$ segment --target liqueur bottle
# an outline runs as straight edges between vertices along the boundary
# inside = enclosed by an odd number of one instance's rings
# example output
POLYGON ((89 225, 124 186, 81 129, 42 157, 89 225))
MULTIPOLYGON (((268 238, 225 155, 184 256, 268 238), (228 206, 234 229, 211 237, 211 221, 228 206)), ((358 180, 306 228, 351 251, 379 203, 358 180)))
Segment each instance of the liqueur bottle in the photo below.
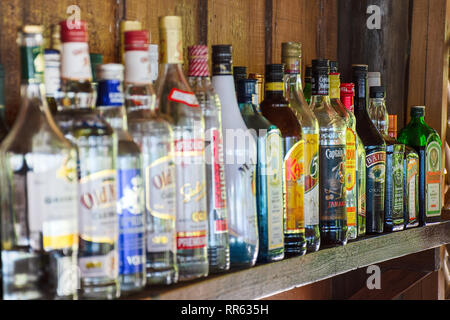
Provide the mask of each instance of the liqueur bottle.
POLYGON ((386 136, 388 135, 389 121, 389 116, 386 105, 385 100, 385 88, 382 86, 374 86, 370 88, 370 98, 368 112, 369 116, 381 135, 386 136))
POLYGON ((183 70, 183 53, 181 49, 183 45, 181 19, 177 16, 166 16, 159 19, 161 45, 160 50, 161 69, 157 84, 157 98, 159 111, 169 119, 173 127, 174 137, 174 159, 176 167, 176 200, 177 262, 179 269, 179 277, 182 281, 208 276, 208 268, 207 235, 208 227, 206 195, 206 174, 204 157, 205 141, 205 124, 202 112, 197 99, 186 79, 183 70))
POLYGON ((224 142, 225 168, 227 195, 227 205, 229 228, 229 232, 231 267, 251 267, 255 264, 258 254, 259 245, 258 238, 256 191, 256 183, 257 143, 254 137, 249 131, 240 112, 236 97, 232 68, 232 45, 217 45, 212 47, 213 73, 212 84, 220 99, 222 108, 221 110, 222 126, 224 142))
POLYGON ((338 114, 346 123, 346 155, 345 176, 346 198, 347 225, 348 229, 348 239, 352 240, 356 239, 358 235, 357 218, 357 197, 356 172, 357 168, 356 163, 356 158, 357 154, 356 149, 357 145, 356 132, 356 119, 353 113, 344 106, 340 99, 340 73, 337 72, 337 62, 335 65, 334 72, 330 72, 329 78, 330 84, 330 99, 331 105, 338 114))
POLYGON ((384 206, 386 163, 386 145, 383 138, 371 120, 367 112, 367 105, 368 101, 367 96, 367 75, 368 65, 352 65, 352 76, 355 87, 355 108, 356 126, 357 132, 365 148, 366 154, 366 234, 373 234, 383 233, 384 217, 384 206))
POLYGON ((403 143, 415 149, 420 158, 419 177, 419 197, 420 201, 419 212, 419 220, 421 226, 440 222, 441 211, 442 207, 441 190, 442 174, 441 151, 441 141, 437 132, 426 124, 424 119, 425 115, 425 106, 416 106, 411 108, 411 122, 399 133, 399 142, 403 143))
POLYGON ((176 182, 175 165, 173 157, 173 131, 167 117, 163 116, 156 107, 156 99, 152 84, 149 62, 146 58, 148 50, 149 36, 148 31, 127 31, 125 35, 125 100, 128 122, 128 129, 134 140, 140 147, 142 154, 142 161, 146 224, 146 271, 147 285, 169 285, 178 282, 178 267, 176 261, 176 182))
MULTIPOLYGON (((356 120, 354 123, 353 131, 356 136, 356 180, 357 202, 357 236, 360 237, 364 236, 366 232, 366 155, 364 145, 356 131, 356 120)), ((354 99, 355 93, 354 88, 356 86, 352 83, 341 83, 341 101, 349 113, 354 114, 354 99)))
POLYGON ((302 135, 304 142, 303 178, 304 186, 304 226, 308 252, 314 252, 319 250, 320 244, 319 211, 319 125, 316 117, 305 100, 302 89, 301 74, 301 58, 302 54, 301 47, 301 43, 292 42, 282 43, 282 61, 285 67, 284 88, 285 92, 285 96, 296 115, 302 128, 302 135))
POLYGON ((77 213, 77 174, 76 169, 78 158, 76 147, 65 138, 54 122, 45 99, 45 92, 43 83, 44 71, 44 53, 42 45, 42 26, 25 25, 20 31, 18 42, 20 46, 21 62, 21 108, 11 132, 1 145, 1 185, 2 257, 3 299, 8 300, 51 299, 76 299, 78 282, 77 271, 78 230, 77 213))
POLYGON ((279 129, 272 124, 257 111, 253 99, 255 92, 256 80, 250 79, 242 79, 238 81, 238 100, 240 111, 245 122, 257 141, 257 156, 258 158, 256 176, 257 210, 258 216, 259 238, 259 251, 258 260, 264 262, 278 261, 284 258, 284 220, 285 211, 283 189, 283 176, 282 145, 281 133, 279 129))
POLYGON ((9 130, 6 119, 5 104, 5 71, 3 65, 0 64, 0 142, 2 142, 8 134, 9 130))
MULTIPOLYGON (((283 140, 283 144, 281 153, 283 157, 285 214, 284 223, 284 233, 285 255, 290 257, 305 254, 306 250, 306 246, 304 226, 304 183, 303 164, 304 142, 302 134, 302 128, 293 109, 289 106, 289 102, 284 97, 284 86, 283 82, 284 74, 284 66, 280 64, 266 65, 266 86, 265 99, 261 105, 261 109, 262 115, 272 123, 278 127, 281 132, 283 140)), ((318 180, 318 168, 316 168, 316 174, 311 177, 318 180)), ((318 232, 318 237, 320 240, 320 232, 318 232)))
POLYGON ((58 111, 55 116, 56 121, 67 138, 76 144, 79 150, 79 161, 78 165, 79 185, 78 189, 79 195, 78 213, 79 227, 79 244, 78 265, 81 279, 80 288, 80 296, 84 299, 112 299, 120 296, 118 272, 118 250, 117 246, 118 234, 116 179, 117 135, 106 121, 100 118, 95 109, 95 95, 91 81, 92 77, 91 68, 89 61, 88 36, 87 24, 84 20, 74 27, 66 21, 61 21, 61 39, 63 44, 61 64, 61 92, 58 103, 58 111))
MULTIPOLYGON (((419 213, 419 156, 411 147, 405 146, 405 151, 403 161, 403 180, 404 186, 403 190, 404 202, 404 220, 405 228, 417 227, 419 224, 418 211, 419 213)), ((397 138, 397 115, 389 115, 389 136, 396 140, 397 138)))
POLYGON ((313 60, 312 95, 311 107, 318 120, 320 128, 320 136, 319 143, 320 147, 319 192, 319 203, 320 221, 321 241, 322 245, 345 245, 347 242, 347 223, 345 183, 346 123, 336 112, 331 105, 329 95, 329 60, 313 60))
POLYGON ((312 67, 308 65, 307 67, 306 65, 304 83, 305 83, 303 91, 304 93, 305 100, 308 105, 309 106, 311 102, 312 88, 311 82, 312 74, 312 67))
POLYGON ((97 67, 97 75, 99 80, 97 100, 97 108, 100 114, 111 126, 115 131, 118 137, 118 152, 116 160, 117 168, 117 209, 119 228, 119 239, 118 243, 119 255, 119 271, 121 292, 127 293, 137 291, 144 287, 146 283, 145 261, 146 257, 145 246, 145 222, 142 177, 142 162, 140 149, 128 132, 127 119, 124 104, 123 88, 124 68, 122 64, 105 64, 97 67))
POLYGON ((203 45, 193 46, 188 48, 189 64, 188 80, 200 104, 205 121, 205 146, 207 207, 209 232, 208 233, 208 249, 209 269, 210 273, 222 272, 228 270, 230 266, 230 260, 228 230, 227 215, 227 196, 226 191, 223 146, 221 112, 221 106, 219 98, 211 84, 208 61, 208 47, 203 45))

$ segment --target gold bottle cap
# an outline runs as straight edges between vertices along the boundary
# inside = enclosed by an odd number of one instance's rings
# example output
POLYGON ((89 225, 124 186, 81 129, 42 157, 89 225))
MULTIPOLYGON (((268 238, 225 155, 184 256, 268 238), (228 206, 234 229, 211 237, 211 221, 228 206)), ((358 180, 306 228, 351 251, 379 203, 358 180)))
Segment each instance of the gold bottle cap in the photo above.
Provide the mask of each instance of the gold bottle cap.
POLYGON ((285 57, 290 57, 301 58, 302 56, 302 44, 299 42, 284 42, 286 43, 282 43, 282 56, 285 57))
POLYGON ((182 18, 179 16, 165 16, 159 18, 159 23, 160 29, 171 30, 181 30, 182 28, 182 18))
POLYGON ((42 34, 44 30, 44 29, 42 25, 26 25, 22 27, 21 30, 23 33, 36 34, 42 34))

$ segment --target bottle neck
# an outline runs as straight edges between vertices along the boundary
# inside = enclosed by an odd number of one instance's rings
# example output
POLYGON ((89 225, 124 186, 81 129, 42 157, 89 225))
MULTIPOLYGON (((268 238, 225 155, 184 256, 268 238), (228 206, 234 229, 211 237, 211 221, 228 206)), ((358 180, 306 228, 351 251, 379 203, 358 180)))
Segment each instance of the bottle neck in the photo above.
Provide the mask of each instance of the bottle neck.
POLYGON ((286 73, 285 76, 285 85, 286 97, 290 97, 291 96, 296 92, 303 92, 301 74, 299 73, 286 73))
POLYGON ((233 82, 234 80, 232 70, 232 66, 231 62, 215 62, 213 65, 213 75, 214 77, 219 76, 229 76, 233 78, 233 82))
POLYGON ((150 59, 148 59, 148 50, 127 50, 124 55, 125 65, 125 83, 132 83, 138 85, 148 85, 152 83, 152 76, 150 71, 151 69, 150 59))
POLYGON ((353 95, 349 94, 345 94, 341 93, 341 101, 343 105, 344 105, 347 110, 353 113, 354 112, 354 108, 353 95))
POLYGON ((97 108, 99 109, 100 113, 112 127, 116 130, 127 130, 127 122, 125 109, 124 104, 123 86, 121 81, 117 79, 112 80, 100 80, 98 84, 98 89, 97 108))
POLYGON ((331 73, 329 76, 329 87, 330 85, 329 92, 330 97, 331 101, 333 99, 339 100, 340 98, 340 74, 336 73, 331 73))
POLYGON ((252 102, 251 100, 242 100, 237 104, 239 104, 239 108, 242 114, 250 115, 256 113, 255 107, 252 102))
POLYGON ((118 107, 116 106, 102 106, 98 108, 99 110, 100 115, 107 121, 114 130, 123 131, 127 131, 128 129, 127 120, 127 116, 125 111, 125 107, 123 105, 118 107))
POLYGON ((265 96, 270 99, 280 98, 284 98, 284 90, 285 92, 284 83, 281 81, 277 81, 267 80, 269 81, 265 83, 265 96))
POLYGON ((325 72, 319 72, 315 74, 314 74, 312 78, 312 95, 313 97, 322 96, 327 96, 329 100, 329 77, 327 73, 325 72))
POLYGON ((411 118, 411 124, 425 124, 425 116, 412 115, 411 118))
POLYGON ((354 107, 355 111, 362 112, 367 112, 368 103, 367 96, 367 92, 368 88, 367 83, 367 75, 364 77, 358 77, 354 76, 355 92, 354 107))

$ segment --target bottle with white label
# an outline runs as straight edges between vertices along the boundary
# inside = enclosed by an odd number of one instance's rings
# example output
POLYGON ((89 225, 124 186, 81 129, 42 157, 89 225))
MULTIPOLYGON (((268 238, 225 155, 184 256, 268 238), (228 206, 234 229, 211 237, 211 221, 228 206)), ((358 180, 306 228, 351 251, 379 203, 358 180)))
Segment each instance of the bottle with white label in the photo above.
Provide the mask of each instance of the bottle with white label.
POLYGON ((45 91, 43 82, 44 70, 44 54, 42 44, 42 26, 27 25, 20 30, 18 42, 20 46, 22 68, 21 95, 21 105, 18 116, 10 133, 1 145, 1 212, 3 300, 50 299, 77 299, 78 276, 77 267, 78 233, 77 208, 77 174, 76 170, 78 158, 76 146, 67 140, 54 122, 45 99, 45 91))
POLYGON ((80 160, 78 164, 79 186, 78 206, 79 232, 79 248, 78 265, 81 278, 80 289, 80 298, 85 299, 113 299, 119 297, 118 252, 117 242, 118 238, 116 162, 118 145, 117 136, 113 129, 106 121, 101 118, 95 109, 95 93, 91 83, 92 79, 92 73, 89 56, 87 23, 83 21, 76 23, 68 20, 60 23, 61 29, 62 50, 61 63, 61 94, 58 101, 58 111, 55 116, 56 121, 67 138, 78 146, 80 160))
POLYGON ((128 129, 134 140, 140 147, 142 152, 144 192, 146 221, 146 269, 147 285, 169 285, 178 282, 178 268, 176 262, 176 233, 175 224, 176 210, 175 167, 173 157, 173 133, 171 125, 156 109, 156 99, 152 84, 149 65, 148 52, 149 35, 148 31, 129 31, 125 33, 125 99, 128 121, 128 129))
POLYGON ((207 246, 208 234, 208 227, 206 193, 205 146, 205 124, 202 110, 199 105, 198 101, 184 75, 183 66, 183 46, 182 19, 178 16, 166 16, 159 19, 159 27, 161 43, 160 50, 161 68, 157 84, 157 98, 159 111, 168 118, 173 127, 174 137, 174 158, 176 169, 176 200, 177 262, 179 269, 179 277, 181 281, 185 281, 207 276, 209 271, 207 246))
POLYGON ((97 107, 101 116, 108 122, 118 135, 118 153, 116 161, 117 165, 117 210, 119 226, 119 239, 118 243, 119 257, 120 288, 122 293, 129 293, 137 291, 144 287, 146 283, 145 261, 146 257, 145 246, 145 221, 142 176, 141 150, 128 132, 127 117, 125 112, 123 88, 124 68, 122 64, 104 64, 97 67, 98 86, 97 107))

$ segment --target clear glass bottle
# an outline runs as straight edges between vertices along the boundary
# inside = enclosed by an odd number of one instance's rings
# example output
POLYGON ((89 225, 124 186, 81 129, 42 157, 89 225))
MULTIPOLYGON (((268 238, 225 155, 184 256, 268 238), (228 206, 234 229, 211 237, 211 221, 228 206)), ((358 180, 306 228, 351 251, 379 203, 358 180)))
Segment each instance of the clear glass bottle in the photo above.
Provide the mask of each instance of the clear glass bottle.
POLYGON ((318 251, 320 247, 319 208, 319 177, 320 173, 319 164, 319 124, 315 115, 305 100, 302 89, 301 64, 301 44, 294 42, 282 43, 282 61, 285 66, 285 77, 284 82, 285 96, 289 103, 290 107, 294 110, 301 125, 304 145, 304 224, 307 247, 308 252, 318 251))
POLYGON ((385 88, 382 86, 374 86, 370 88, 370 97, 368 111, 369 116, 373 123, 380 133, 384 136, 388 136, 389 120, 389 113, 388 115, 385 99, 385 88))
POLYGON ((323 246, 338 245, 345 245, 347 242, 347 219, 346 206, 345 175, 346 131, 347 127, 345 122, 336 112, 331 105, 329 95, 329 60, 313 60, 312 97, 311 108, 316 116, 320 127, 320 138, 319 142, 320 146, 319 192, 320 196, 319 200, 320 220, 321 242, 323 246))
POLYGON ((124 67, 120 64, 104 64, 97 67, 98 86, 97 103, 97 109, 102 118, 106 120, 115 131, 118 137, 117 174, 117 209, 119 228, 119 239, 118 243, 119 255, 119 265, 120 289, 122 293, 130 293, 142 289, 146 283, 146 275, 145 268, 146 262, 145 239, 145 223, 142 175, 142 162, 140 148, 133 140, 128 131, 127 118, 124 105, 123 85, 124 67))
POLYGON ((283 171, 282 140, 280 130, 272 124, 257 111, 254 99, 257 80, 249 79, 242 79, 238 81, 238 101, 242 117, 248 127, 252 132, 257 140, 257 148, 258 156, 256 182, 257 204, 259 235, 259 251, 258 260, 262 262, 278 261, 284 258, 284 227, 285 205, 283 191, 283 171))
POLYGON ((23 27, 19 33, 18 43, 20 47, 22 69, 21 92, 21 108, 11 132, 1 145, 1 225, 3 300, 54 299, 76 299, 78 283, 77 269, 78 231, 77 211, 78 205, 76 168, 78 159, 77 148, 65 138, 54 122, 45 99, 45 91, 43 82, 44 68, 42 26, 27 25, 23 27))
POLYGON ((258 237, 256 191, 256 183, 257 143, 255 139, 250 133, 239 110, 232 72, 232 45, 214 45, 212 49, 213 71, 212 84, 220 99, 222 108, 222 126, 224 142, 225 167, 227 194, 227 202, 229 229, 230 252, 231 268, 237 268, 251 267, 255 264, 258 254, 259 245, 258 237))
POLYGON ((183 69, 182 34, 181 17, 175 16, 166 16, 159 19, 161 45, 160 48, 161 68, 157 84, 157 99, 160 112, 169 118, 173 127, 174 135, 174 149, 176 169, 177 199, 176 227, 177 231, 177 262, 179 269, 179 279, 183 281, 208 276, 207 233, 208 229, 206 195, 206 175, 204 155, 205 143, 205 124, 202 111, 197 99, 185 77, 183 69))
POLYGON ((142 155, 146 218, 146 269, 147 285, 169 285, 178 282, 178 267, 176 261, 176 181, 175 166, 173 156, 173 132, 167 118, 160 113, 156 106, 156 97, 153 89, 149 62, 146 58, 149 40, 149 31, 129 31, 125 33, 125 100, 128 122, 128 129, 134 140, 141 147, 142 155))
POLYGON ((197 45, 188 48, 189 64, 188 80, 193 90, 196 95, 202 109, 205 122, 205 149, 207 196, 208 224, 209 228, 208 237, 208 249, 209 269, 210 273, 216 273, 226 271, 230 268, 230 259, 227 214, 227 201, 223 147, 221 112, 220 99, 212 87, 209 70, 208 61, 208 47, 204 45, 197 45))
POLYGON ((77 145, 79 150, 78 172, 79 176, 79 244, 78 265, 81 278, 80 295, 81 299, 112 299, 120 296, 118 269, 118 228, 116 187, 117 183, 116 166, 117 150, 118 146, 117 135, 108 123, 100 117, 94 107, 96 95, 91 83, 92 73, 89 57, 87 23, 80 20, 78 25, 73 26, 70 21, 61 21, 62 54, 61 59, 61 93, 58 103, 58 111, 55 115, 55 120, 67 138, 77 145))

